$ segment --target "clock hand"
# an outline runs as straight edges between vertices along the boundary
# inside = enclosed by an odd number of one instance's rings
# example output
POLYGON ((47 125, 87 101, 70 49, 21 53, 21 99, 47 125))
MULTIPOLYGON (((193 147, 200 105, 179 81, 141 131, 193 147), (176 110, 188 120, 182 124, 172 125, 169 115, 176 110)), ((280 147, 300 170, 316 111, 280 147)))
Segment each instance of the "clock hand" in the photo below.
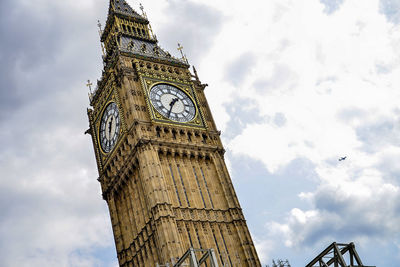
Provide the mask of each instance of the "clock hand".
POLYGON ((109 139, 111 139, 111 131, 113 118, 112 116, 111 119, 108 126, 109 126, 109 139))
POLYGON ((168 112, 168 119, 170 116, 170 114, 174 105, 179 99, 178 98, 174 98, 170 103, 169 106, 170 104, 170 108, 168 112))

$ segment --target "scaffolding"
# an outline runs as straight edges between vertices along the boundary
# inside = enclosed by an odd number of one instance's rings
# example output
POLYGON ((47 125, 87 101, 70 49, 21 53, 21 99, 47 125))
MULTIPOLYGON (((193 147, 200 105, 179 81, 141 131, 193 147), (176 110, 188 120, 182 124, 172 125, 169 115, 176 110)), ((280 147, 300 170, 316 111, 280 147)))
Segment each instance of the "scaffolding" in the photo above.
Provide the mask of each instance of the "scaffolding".
POLYGON ((354 243, 342 244, 334 242, 329 246, 308 264, 307 263, 306 267, 327 267, 331 266, 338 267, 376 267, 374 266, 369 266, 363 265, 361 259, 356 251, 354 243))
MULTIPOLYGON (((272 260, 272 266, 270 267, 291 267, 291 266, 288 260, 287 259, 285 260, 277 259, 279 260, 274 261, 276 260, 272 260)), ((265 266, 268 267, 269 267, 269 265, 265 266)))
POLYGON ((200 267, 203 263, 206 267, 210 266, 211 267, 219 267, 214 250, 212 249, 201 249, 189 248, 184 254, 178 261, 177 263, 171 265, 167 263, 166 265, 161 265, 157 264, 156 267, 181 267, 185 266, 192 267, 200 267), (199 260, 196 254, 196 253, 201 256, 199 260), (207 260, 210 260, 208 261, 209 265, 207 264, 207 260))

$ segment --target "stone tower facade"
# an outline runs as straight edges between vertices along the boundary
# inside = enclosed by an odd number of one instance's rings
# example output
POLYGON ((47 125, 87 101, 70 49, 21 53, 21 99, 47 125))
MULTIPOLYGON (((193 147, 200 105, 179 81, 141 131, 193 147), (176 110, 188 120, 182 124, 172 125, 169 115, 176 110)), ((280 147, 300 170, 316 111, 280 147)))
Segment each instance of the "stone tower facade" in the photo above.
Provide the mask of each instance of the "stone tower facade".
POLYGON ((92 137, 98 168, 103 197, 108 204, 119 262, 120 266, 151 266, 173 264, 191 247, 214 250, 220 266, 261 266, 224 161, 224 150, 204 93, 205 85, 200 82, 196 72, 191 74, 186 58, 178 59, 160 48, 145 13, 138 14, 123 0, 110 0, 108 19, 101 33, 101 40, 104 50, 104 70, 94 92, 90 94, 90 106, 88 113, 90 127, 88 131, 92 137))

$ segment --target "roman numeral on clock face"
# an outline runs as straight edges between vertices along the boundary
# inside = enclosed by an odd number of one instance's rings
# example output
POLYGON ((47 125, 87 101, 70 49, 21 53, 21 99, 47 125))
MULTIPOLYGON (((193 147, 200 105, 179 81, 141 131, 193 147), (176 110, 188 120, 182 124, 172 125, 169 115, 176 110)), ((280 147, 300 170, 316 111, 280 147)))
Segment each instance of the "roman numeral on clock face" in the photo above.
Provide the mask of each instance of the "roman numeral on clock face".
POLYGON ((112 102, 106 108, 103 113, 101 120, 99 132, 99 136, 100 144, 102 149, 105 153, 109 153, 114 147, 118 139, 120 131, 120 122, 119 111, 116 103, 112 102))
POLYGON ((184 92, 180 89, 175 86, 168 84, 157 84, 151 88, 149 96, 151 102, 154 107, 161 115, 167 119, 177 122, 188 122, 194 119, 196 114, 196 109, 194 103, 190 97, 184 92))

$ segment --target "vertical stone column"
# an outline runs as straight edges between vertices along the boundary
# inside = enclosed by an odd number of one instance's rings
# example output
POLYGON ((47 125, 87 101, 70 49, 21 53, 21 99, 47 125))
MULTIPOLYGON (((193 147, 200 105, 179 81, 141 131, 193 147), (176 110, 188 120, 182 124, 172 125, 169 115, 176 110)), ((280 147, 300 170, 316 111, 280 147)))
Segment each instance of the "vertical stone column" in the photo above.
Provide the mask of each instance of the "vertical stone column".
POLYGON ((217 170, 219 169, 222 175, 222 181, 224 185, 226 191, 229 195, 229 197, 231 201, 229 201, 230 205, 234 204, 234 207, 240 207, 240 205, 237 197, 227 168, 225 162, 220 153, 216 152, 212 156, 215 167, 217 170))
POLYGON ((110 194, 108 199, 107 202, 109 206, 110 215, 112 224, 113 231, 116 247, 118 258, 120 265, 123 263, 123 260, 120 253, 124 250, 124 242, 121 229, 120 228, 120 222, 118 216, 118 212, 116 207, 114 197, 116 197, 112 194, 110 194))
POLYGON ((139 151, 138 159, 139 161, 140 175, 146 200, 147 208, 150 212, 155 229, 157 248, 161 256, 161 265, 170 262, 172 258, 180 257, 183 253, 180 243, 177 227, 172 208, 172 203, 169 197, 165 180, 163 176, 161 163, 158 157, 158 151, 149 143, 147 144, 143 144, 139 151))

